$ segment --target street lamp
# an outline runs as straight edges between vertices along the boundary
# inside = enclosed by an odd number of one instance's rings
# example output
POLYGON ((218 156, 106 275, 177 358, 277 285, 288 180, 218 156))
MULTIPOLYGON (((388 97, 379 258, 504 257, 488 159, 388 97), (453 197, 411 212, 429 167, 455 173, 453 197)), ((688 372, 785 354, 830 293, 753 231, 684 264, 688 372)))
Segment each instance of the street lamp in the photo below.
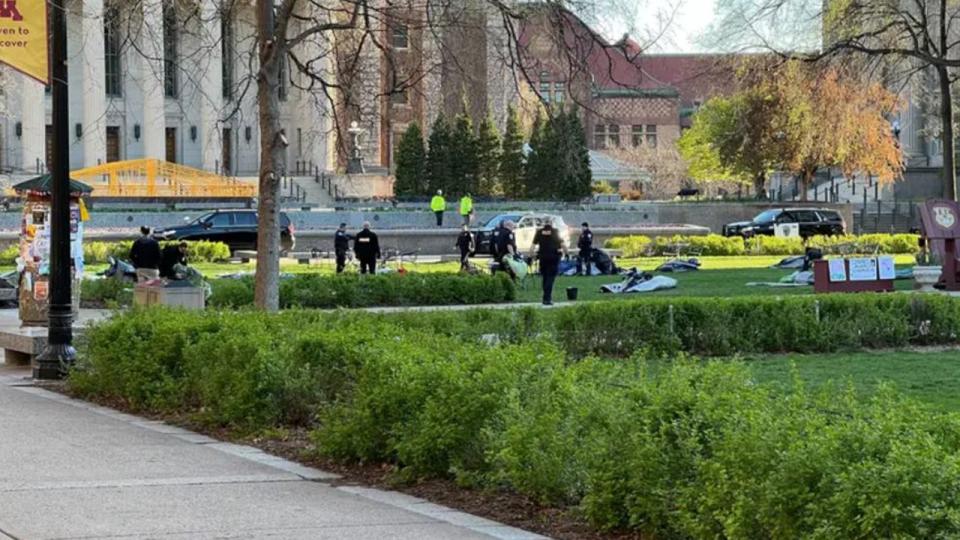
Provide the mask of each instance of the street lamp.
POLYGON ((51 188, 51 209, 50 224, 51 230, 50 299, 48 311, 48 336, 46 348, 37 358, 33 373, 34 379, 60 379, 76 359, 76 352, 72 345, 72 324, 70 246, 69 128, 68 109, 67 30, 65 8, 65 0, 52 0, 50 4, 52 104, 53 150, 51 188))

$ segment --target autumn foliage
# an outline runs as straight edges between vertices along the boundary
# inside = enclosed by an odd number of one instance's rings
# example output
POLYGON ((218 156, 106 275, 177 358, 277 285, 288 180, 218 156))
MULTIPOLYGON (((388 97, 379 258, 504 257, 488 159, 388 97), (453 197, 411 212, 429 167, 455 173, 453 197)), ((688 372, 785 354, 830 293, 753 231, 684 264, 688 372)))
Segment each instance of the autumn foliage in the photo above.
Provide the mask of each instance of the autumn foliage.
POLYGON ((717 98, 708 102, 695 118, 693 128, 684 135, 680 148, 691 163, 691 172, 702 179, 739 177, 744 181, 753 180, 759 191, 769 171, 778 170, 795 174, 801 180, 804 195, 817 172, 823 168, 838 168, 847 176, 858 174, 870 175, 883 184, 899 179, 903 166, 902 153, 893 135, 888 118, 900 106, 898 97, 879 84, 858 78, 836 67, 826 67, 789 61, 755 78, 734 96, 717 98))

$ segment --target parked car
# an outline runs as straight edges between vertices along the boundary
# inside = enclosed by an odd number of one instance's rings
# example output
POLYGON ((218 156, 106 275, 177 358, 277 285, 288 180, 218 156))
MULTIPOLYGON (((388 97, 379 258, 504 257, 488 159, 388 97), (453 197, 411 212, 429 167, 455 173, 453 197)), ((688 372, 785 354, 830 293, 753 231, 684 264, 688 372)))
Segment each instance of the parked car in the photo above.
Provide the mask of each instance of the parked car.
MULTIPOLYGON (((235 210, 217 210, 203 215, 185 225, 156 229, 153 236, 161 240, 211 241, 225 243, 232 252, 240 250, 255 250, 257 244, 258 216, 255 210, 239 209, 235 210)), ((286 213, 280 213, 281 237, 281 252, 291 251, 295 245, 294 227, 286 213)))
POLYGON ((759 214, 750 221, 729 223, 723 226, 723 236, 741 236, 745 238, 760 235, 775 235, 775 225, 793 223, 799 224, 799 235, 804 238, 816 235, 843 235, 846 230, 846 225, 841 215, 836 210, 817 208, 785 208, 767 210, 759 214))
POLYGON ((517 224, 515 231, 518 250, 522 253, 529 252, 532 247, 533 238, 537 230, 543 226, 544 222, 548 219, 552 220, 554 228, 560 231, 560 236, 564 249, 569 249, 570 231, 561 216, 548 214, 525 213, 501 214, 492 218, 476 231, 475 247, 475 254, 491 254, 491 245, 492 231, 508 220, 517 224))

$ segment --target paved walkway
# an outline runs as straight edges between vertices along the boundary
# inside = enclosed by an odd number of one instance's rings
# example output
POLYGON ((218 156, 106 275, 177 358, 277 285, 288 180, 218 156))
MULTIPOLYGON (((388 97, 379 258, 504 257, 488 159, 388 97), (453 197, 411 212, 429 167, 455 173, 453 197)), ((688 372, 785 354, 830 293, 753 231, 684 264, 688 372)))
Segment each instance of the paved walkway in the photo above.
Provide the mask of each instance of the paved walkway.
POLYGON ((254 448, 220 442, 186 430, 82 402, 32 386, 27 371, 0 365, 0 539, 141 538, 425 539, 473 539, 494 538, 524 540, 542 537, 402 494, 368 488, 331 485, 336 476, 262 453, 254 448))

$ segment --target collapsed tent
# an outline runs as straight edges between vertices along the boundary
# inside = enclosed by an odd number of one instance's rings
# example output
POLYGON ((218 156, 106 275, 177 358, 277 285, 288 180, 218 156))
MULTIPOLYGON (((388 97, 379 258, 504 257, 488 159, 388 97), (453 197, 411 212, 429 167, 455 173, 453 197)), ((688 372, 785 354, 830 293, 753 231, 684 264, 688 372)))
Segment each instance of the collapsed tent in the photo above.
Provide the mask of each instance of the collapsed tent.
MULTIPOLYGON (((602 275, 614 275, 620 273, 620 270, 606 251, 599 249, 593 249, 590 256, 590 266, 589 271, 591 276, 602 275)), ((559 268, 560 275, 570 276, 576 275, 579 259, 579 255, 570 259, 562 261, 559 268)))
POLYGON ((658 290, 671 289, 676 288, 677 284, 677 280, 669 277, 661 276, 654 276, 647 272, 639 272, 635 270, 631 270, 621 282, 601 286, 601 292, 614 294, 633 293, 650 292, 658 290))
POLYGON ((701 264, 699 260, 695 258, 685 260, 679 259, 674 259, 666 262, 657 267, 656 271, 665 273, 674 272, 682 272, 695 271, 699 270, 701 264))

